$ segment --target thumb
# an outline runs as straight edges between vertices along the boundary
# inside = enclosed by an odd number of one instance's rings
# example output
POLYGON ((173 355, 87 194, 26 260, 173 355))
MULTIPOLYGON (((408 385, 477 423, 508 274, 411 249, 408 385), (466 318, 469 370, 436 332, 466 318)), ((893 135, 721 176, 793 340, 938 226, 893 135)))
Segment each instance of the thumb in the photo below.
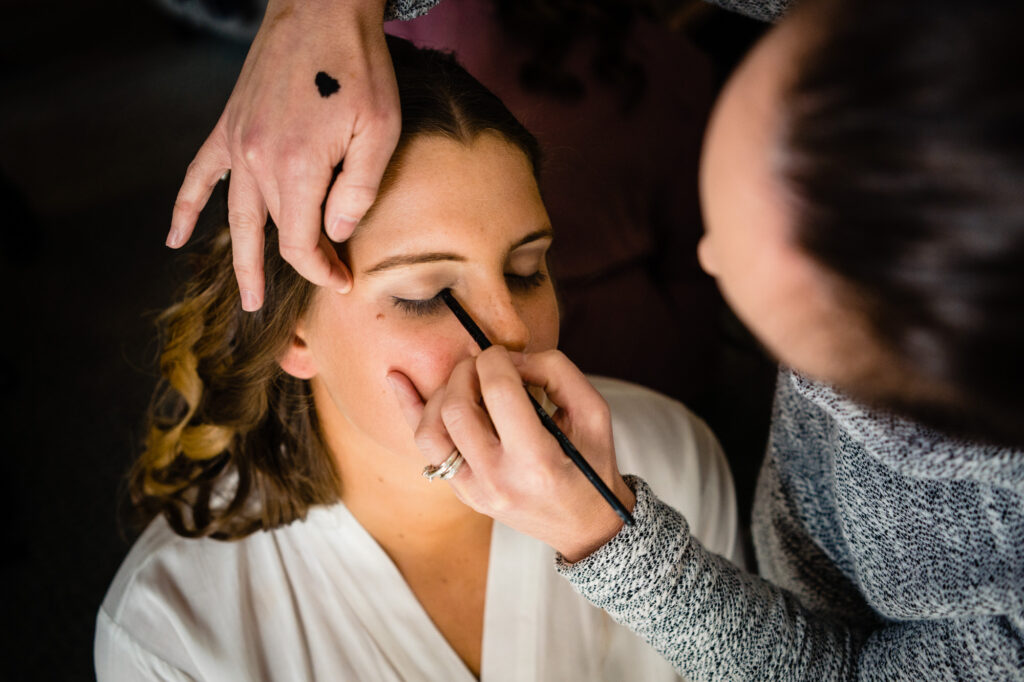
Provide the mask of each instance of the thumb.
POLYGON ((424 406, 424 402, 417 390, 409 379, 402 372, 393 371, 388 374, 386 378, 391 386, 403 415, 412 431, 416 431, 422 417, 424 406))

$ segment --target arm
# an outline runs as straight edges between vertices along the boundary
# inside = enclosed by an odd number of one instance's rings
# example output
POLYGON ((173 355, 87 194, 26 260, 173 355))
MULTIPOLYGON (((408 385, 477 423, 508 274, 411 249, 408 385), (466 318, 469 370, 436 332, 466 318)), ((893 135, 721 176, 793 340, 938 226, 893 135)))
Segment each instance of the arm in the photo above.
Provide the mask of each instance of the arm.
POLYGON ((885 624, 862 630, 804 607, 797 597, 707 551, 693 536, 684 517, 654 497, 644 482, 631 478, 628 485, 618 472, 607 405, 576 367, 557 351, 523 355, 496 346, 458 364, 449 379, 424 405, 411 382, 392 372, 397 399, 415 433, 416 444, 430 462, 439 464, 457 447, 466 461, 449 483, 467 505, 552 546, 566 558, 558 568, 587 599, 645 639, 680 671, 694 680, 779 680, 970 679, 997 680, 1019 678, 1024 660, 1024 619, 1021 614, 885 624), (553 418, 635 516, 635 526, 626 527, 570 464, 531 410, 522 381, 542 387, 557 408, 553 418))
POLYGON ((682 673, 694 680, 832 680, 1009 679, 1019 674, 1024 661, 1023 620, 998 617, 886 624, 872 632, 861 632, 805 609, 795 596, 741 569, 703 548, 690 534, 686 519, 654 497, 643 480, 629 479, 636 492, 635 526, 624 528, 614 539, 586 558, 572 565, 560 559, 557 569, 584 596, 645 639, 682 673))

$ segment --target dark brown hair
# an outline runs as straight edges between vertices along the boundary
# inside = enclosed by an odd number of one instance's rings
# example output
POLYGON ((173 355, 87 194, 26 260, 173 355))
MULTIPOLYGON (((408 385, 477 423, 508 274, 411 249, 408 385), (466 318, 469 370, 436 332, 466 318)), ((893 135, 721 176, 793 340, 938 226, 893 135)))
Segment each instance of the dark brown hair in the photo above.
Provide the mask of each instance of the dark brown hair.
MULTIPOLYGON (((233 539, 303 518, 311 506, 336 502, 340 485, 333 461, 321 439, 308 382, 286 374, 277 364, 316 290, 280 257, 274 227, 268 220, 264 250, 266 285, 265 305, 256 313, 242 312, 232 265, 230 237, 224 228, 195 259, 195 269, 180 298, 157 319, 162 341, 160 364, 162 378, 151 405, 146 447, 130 474, 129 491, 140 524, 161 513, 179 535, 233 539)), ((535 138, 514 118, 501 101, 465 71, 449 54, 419 49, 405 41, 389 38, 401 102, 402 134, 381 192, 386 192, 410 140, 421 135, 437 135, 467 144, 484 132, 496 133, 523 151, 537 173, 540 152, 535 138)))
POLYGON ((1024 445, 1024 207, 1024 40, 1024 5, 1018 0, 857 0, 805 0, 796 10, 810 37, 782 105, 787 121, 782 142, 785 180, 796 196, 796 240, 811 257, 837 276, 889 358, 853 392, 946 433, 1018 447, 1024 445))

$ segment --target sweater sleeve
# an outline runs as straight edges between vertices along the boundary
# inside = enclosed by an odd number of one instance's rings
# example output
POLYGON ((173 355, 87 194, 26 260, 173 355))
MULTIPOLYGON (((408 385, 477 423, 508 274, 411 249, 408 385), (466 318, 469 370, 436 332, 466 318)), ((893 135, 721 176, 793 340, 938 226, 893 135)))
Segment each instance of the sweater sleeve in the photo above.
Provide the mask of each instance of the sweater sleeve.
POLYGON ((791 0, 708 0, 708 1, 725 9, 734 12, 765 22, 774 22, 781 18, 791 4, 791 0))
POLYGON ((1000 617, 894 624, 866 633, 805 609, 794 595, 744 571, 702 547, 690 533, 686 519, 656 498, 642 479, 626 477, 636 493, 635 526, 627 526, 607 544, 582 561, 569 565, 559 556, 556 568, 583 596, 647 641, 681 673, 695 682, 706 680, 824 680, 1018 679, 1024 660, 1024 619, 1000 617))
POLYGON ((384 21, 397 20, 411 20, 426 13, 432 8, 440 2, 440 0, 387 0, 385 7, 384 21))

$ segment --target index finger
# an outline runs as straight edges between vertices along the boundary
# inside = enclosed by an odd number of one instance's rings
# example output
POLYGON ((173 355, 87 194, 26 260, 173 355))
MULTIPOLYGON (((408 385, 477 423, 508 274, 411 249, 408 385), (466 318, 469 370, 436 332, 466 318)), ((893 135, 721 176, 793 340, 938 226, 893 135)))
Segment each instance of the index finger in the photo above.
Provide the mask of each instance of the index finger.
POLYGON ((474 359, 468 358, 457 364, 450 375, 441 409, 441 417, 448 434, 452 441, 476 472, 485 461, 489 463, 493 460, 494 452, 500 442, 488 415, 480 405, 480 389, 474 359))
POLYGON ((506 349, 500 346, 493 346, 477 355, 476 363, 482 398, 500 439, 507 446, 521 446, 530 451, 537 451, 542 442, 552 437, 543 426, 529 398, 520 373, 512 362, 506 349))

